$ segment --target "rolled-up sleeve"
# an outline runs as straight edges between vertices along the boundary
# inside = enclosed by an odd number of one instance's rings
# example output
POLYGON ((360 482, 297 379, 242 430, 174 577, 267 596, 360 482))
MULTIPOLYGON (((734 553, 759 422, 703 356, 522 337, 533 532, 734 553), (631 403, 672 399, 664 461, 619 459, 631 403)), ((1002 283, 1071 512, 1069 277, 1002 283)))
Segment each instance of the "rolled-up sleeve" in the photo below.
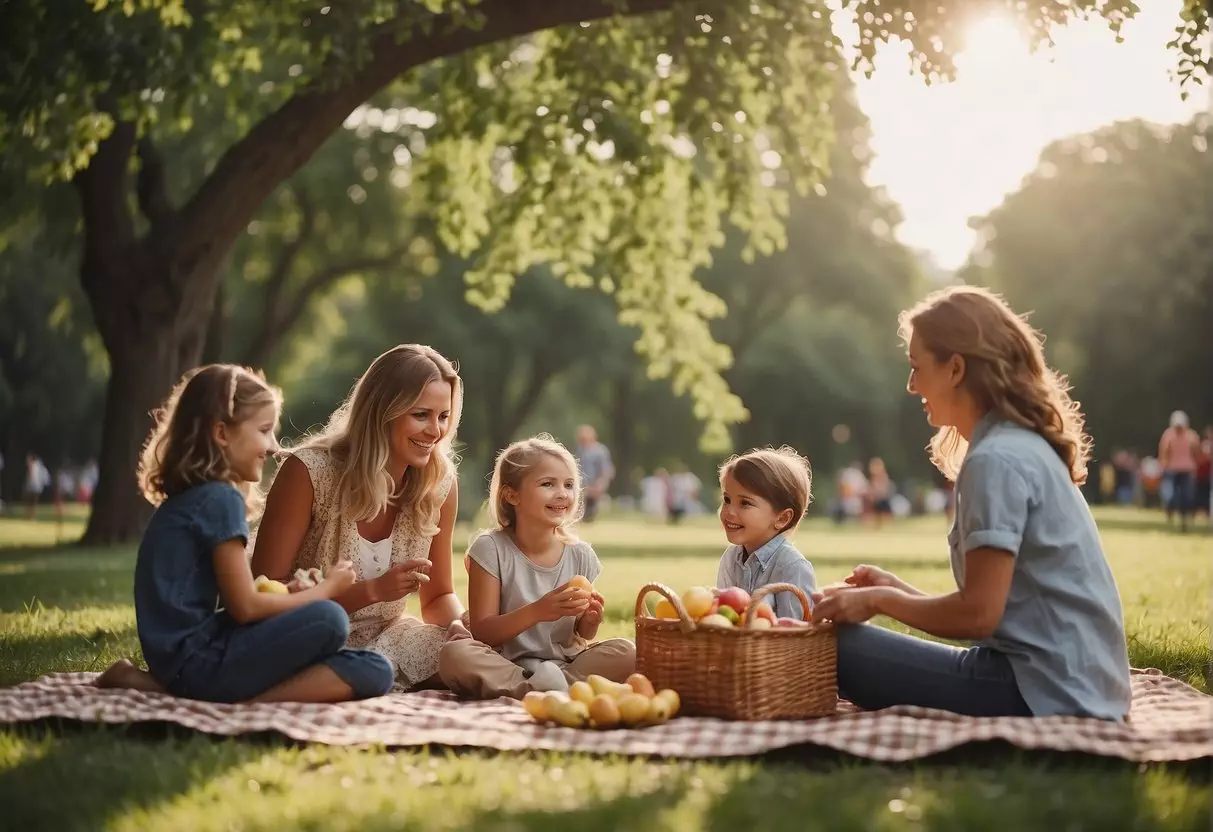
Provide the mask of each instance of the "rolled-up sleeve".
POLYGON ((998 549, 1017 555, 1021 545, 1029 511, 1029 488, 1025 479, 1011 461, 994 454, 981 454, 966 460, 958 482, 958 525, 961 532, 960 548, 962 556, 978 548, 998 549))

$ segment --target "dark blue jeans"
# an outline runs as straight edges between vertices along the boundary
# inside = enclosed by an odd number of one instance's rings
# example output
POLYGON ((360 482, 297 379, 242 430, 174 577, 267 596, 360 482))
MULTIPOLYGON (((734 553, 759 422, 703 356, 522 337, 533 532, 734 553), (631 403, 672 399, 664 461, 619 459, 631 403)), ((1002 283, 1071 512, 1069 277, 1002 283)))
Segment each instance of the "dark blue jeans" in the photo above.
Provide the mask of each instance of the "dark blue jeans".
POLYGON ((175 680, 167 686, 173 695, 214 702, 242 702, 257 696, 315 664, 324 663, 352 688, 355 699, 370 698, 388 693, 393 683, 394 672, 391 664, 384 656, 369 650, 345 648, 349 627, 348 615, 340 605, 330 600, 321 600, 245 626, 232 623, 213 641, 190 657, 175 680))
POLYGON ((837 627, 838 671, 839 695, 863 709, 875 710, 897 705, 914 705, 974 716, 1031 716, 1031 712, 1021 696, 1009 661, 1005 654, 986 647, 961 648, 929 641, 869 624, 844 624, 837 627))

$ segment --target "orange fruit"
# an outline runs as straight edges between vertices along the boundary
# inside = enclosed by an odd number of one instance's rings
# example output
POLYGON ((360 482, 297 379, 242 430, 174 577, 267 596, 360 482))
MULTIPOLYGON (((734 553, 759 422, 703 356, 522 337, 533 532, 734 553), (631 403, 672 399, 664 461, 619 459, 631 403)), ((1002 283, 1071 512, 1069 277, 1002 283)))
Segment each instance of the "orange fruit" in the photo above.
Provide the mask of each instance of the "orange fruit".
POLYGON ((592 592, 593 588, 592 583, 584 576, 580 575, 576 575, 569 580, 568 584, 570 587, 579 588, 587 592, 592 592))
POLYGON ((671 602, 663 598, 656 605, 654 612, 655 617, 661 619, 679 619, 678 613, 671 602))

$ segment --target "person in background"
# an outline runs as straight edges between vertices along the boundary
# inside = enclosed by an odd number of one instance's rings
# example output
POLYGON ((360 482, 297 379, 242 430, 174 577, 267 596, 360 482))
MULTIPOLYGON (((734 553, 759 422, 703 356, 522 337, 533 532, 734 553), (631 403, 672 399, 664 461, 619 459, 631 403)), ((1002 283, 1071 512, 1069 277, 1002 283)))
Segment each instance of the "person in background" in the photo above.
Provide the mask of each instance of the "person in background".
POLYGON ((1187 414, 1180 410, 1172 412, 1169 426, 1160 439, 1158 460, 1161 465, 1167 492, 1164 498, 1164 507, 1169 525, 1173 522, 1174 515, 1178 514, 1181 531, 1186 532, 1189 518, 1193 511, 1195 500, 1195 478, 1200 447, 1200 436, 1189 425, 1187 414))
POLYGON ((615 473, 609 449, 598 440, 595 428, 589 425, 581 425, 577 432, 578 449, 576 458, 584 487, 584 522, 590 522, 595 519, 602 499, 606 494, 615 473))

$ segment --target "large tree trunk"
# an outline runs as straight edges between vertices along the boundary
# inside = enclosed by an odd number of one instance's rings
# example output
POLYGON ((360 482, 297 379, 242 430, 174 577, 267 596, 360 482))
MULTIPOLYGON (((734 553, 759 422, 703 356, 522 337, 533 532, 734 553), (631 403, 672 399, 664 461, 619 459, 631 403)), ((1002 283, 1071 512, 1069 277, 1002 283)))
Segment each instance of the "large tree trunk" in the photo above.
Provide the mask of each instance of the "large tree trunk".
MULTIPOLYGON (((148 412, 160 402, 183 371, 201 359, 207 321, 214 304, 219 266, 266 197, 310 158, 353 109, 409 69, 480 46, 560 25, 626 14, 642 14, 669 8, 671 0, 634 0, 625 8, 600 0, 554 3, 543 0, 486 0, 475 7, 481 24, 469 27, 455 15, 434 15, 416 23, 407 39, 392 20, 371 40, 369 60, 339 82, 301 90, 261 121, 223 154, 205 181, 184 204, 176 208, 170 200, 165 163, 148 136, 138 137, 134 124, 119 121, 74 183, 80 195, 84 232, 82 282, 112 364, 93 513, 82 543, 122 543, 137 538, 149 513, 133 484, 139 449, 150 425, 148 412), (137 150, 140 162, 134 198, 149 227, 138 232, 132 213, 131 158, 137 150)), ((102 95, 102 108, 113 108, 102 95)))
MULTIPOLYGON (((136 476, 140 451, 153 425, 152 414, 185 371, 200 364, 210 310, 197 306, 151 327, 128 327, 108 341, 111 369, 107 387, 98 483, 93 497, 92 510, 82 543, 90 545, 109 545, 134 540, 140 537, 152 508, 138 492, 136 476)), ((115 293, 102 303, 141 306, 139 298, 127 298, 115 293)), ((145 322, 154 317, 153 313, 141 315, 145 322)))

